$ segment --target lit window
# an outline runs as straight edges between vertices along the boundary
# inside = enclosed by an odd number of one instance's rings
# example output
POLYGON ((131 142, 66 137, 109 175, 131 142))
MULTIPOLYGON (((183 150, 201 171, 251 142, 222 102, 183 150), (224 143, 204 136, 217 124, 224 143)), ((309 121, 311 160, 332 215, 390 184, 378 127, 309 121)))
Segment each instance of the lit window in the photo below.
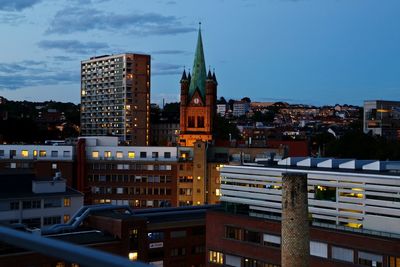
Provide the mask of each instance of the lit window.
POLYGON ((128 158, 135 158, 135 152, 130 151, 129 153, 128 151, 128 158))
POLYGON ((111 151, 105 151, 104 153, 104 157, 107 158, 111 158, 111 151))
POLYGON ((21 156, 24 157, 28 157, 29 155, 29 154, 28 150, 22 150, 21 152, 21 156))
POLYGON ((223 257, 223 253, 214 251, 212 251, 210 249, 209 254, 209 262, 219 264, 224 264, 223 257))
POLYGON ((33 150, 33 156, 36 157, 38 156, 38 151, 37 150, 33 150))
POLYGON ((123 152, 121 151, 117 151, 116 153, 116 157, 119 158, 123 158, 123 152))
POLYGON ((97 151, 93 151, 92 154, 93 159, 94 158, 98 158, 99 156, 99 152, 97 151))
POLYGON ((138 258, 138 252, 130 252, 128 255, 129 260, 134 261, 136 261, 138 258))
POLYGON ((65 197, 64 200, 64 207, 70 207, 71 205, 71 198, 65 197))
POLYGON ((65 267, 65 263, 63 262, 57 262, 56 267, 65 267))
POLYGON ((70 220, 70 215, 64 215, 63 219, 65 224, 66 223, 70 220))
POLYGON ((57 169, 57 164, 56 163, 52 163, 52 168, 53 170, 57 169))
POLYGON ((221 196, 221 194, 220 189, 216 189, 215 193, 216 191, 216 196, 221 196))
POLYGON ((39 152, 39 156, 42 157, 46 157, 46 153, 47 154, 45 150, 40 150, 39 152))

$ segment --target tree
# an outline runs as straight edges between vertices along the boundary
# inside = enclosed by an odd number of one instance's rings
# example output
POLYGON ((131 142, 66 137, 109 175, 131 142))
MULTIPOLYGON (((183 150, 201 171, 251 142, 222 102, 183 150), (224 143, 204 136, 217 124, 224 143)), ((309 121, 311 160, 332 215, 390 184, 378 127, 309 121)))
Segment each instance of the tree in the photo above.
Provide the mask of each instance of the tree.
POLYGON ((224 140, 235 139, 239 139, 240 137, 240 133, 235 123, 232 123, 228 120, 218 115, 216 118, 215 129, 215 134, 217 139, 224 140))
POLYGON ((227 101, 226 100, 222 95, 219 100, 218 99, 217 104, 227 104, 227 101))
POLYGON ((249 97, 245 97, 240 100, 248 103, 251 103, 251 99, 249 97))
POLYGON ((172 113, 179 113, 180 111, 180 103, 178 102, 173 102, 171 103, 166 103, 163 109, 163 112, 172 113))

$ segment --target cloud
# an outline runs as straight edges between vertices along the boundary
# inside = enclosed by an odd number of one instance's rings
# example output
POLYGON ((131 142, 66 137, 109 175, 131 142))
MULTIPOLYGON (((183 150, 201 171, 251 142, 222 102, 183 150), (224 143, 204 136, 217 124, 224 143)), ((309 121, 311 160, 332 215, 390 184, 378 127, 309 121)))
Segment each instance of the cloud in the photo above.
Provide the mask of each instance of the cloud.
POLYGON ((0 74, 11 74, 16 72, 20 72, 27 73, 27 72, 32 73, 38 73, 43 71, 45 66, 45 62, 41 61, 27 60, 16 63, 0 63, 0 74))
POLYGON ((7 24, 15 26, 22 22, 25 18, 25 16, 20 14, 17 14, 13 12, 0 12, 0 23, 3 24, 7 24))
POLYGON ((153 66, 152 75, 156 75, 154 76, 161 75, 172 75, 181 74, 183 70, 183 66, 182 65, 167 63, 155 63, 157 64, 153 64, 153 66))
POLYGON ((21 11, 27 8, 29 8, 42 1, 40 0, 0 0, 0 10, 7 11, 21 11))
POLYGON ((52 59, 56 61, 72 61, 77 60, 73 57, 65 56, 53 56, 52 59))
POLYGON ((46 32, 49 34, 68 34, 76 32, 86 32, 92 30, 122 31, 140 35, 175 35, 195 31, 196 29, 192 27, 183 26, 176 16, 166 16, 155 13, 145 13, 141 14, 137 13, 123 14, 107 13, 96 9, 90 8, 69 7, 57 12, 46 32))
POLYGON ((65 52, 79 54, 85 54, 99 52, 101 51, 109 48, 108 44, 101 42, 88 42, 84 43, 77 40, 43 40, 38 43, 39 47, 43 49, 55 49, 64 50, 65 52))
POLYGON ((157 51, 152 51, 151 54, 170 55, 187 54, 188 54, 188 52, 183 50, 155 50, 157 51))
POLYGON ((23 61, 10 63, 0 63, 0 89, 6 89, 13 90, 26 87, 35 86, 42 86, 59 84, 68 83, 79 83, 79 71, 71 71, 59 70, 52 68, 48 68, 45 62, 42 61, 27 60, 23 61))

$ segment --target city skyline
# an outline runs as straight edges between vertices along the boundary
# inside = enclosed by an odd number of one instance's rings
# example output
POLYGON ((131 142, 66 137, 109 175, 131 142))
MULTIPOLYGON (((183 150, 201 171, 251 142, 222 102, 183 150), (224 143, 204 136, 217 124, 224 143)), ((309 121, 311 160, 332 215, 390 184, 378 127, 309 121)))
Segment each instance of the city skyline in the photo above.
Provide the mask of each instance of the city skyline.
POLYGON ((398 47, 400 36, 396 26, 400 24, 400 18, 396 13, 400 5, 397 1, 386 1, 384 5, 377 1, 327 1, 323 3, 313 0, 296 1, 284 0, 258 1, 247 0, 229 1, 204 1, 201 6, 197 1, 117 1, 65 1, 25 0, 0 3, 1 32, 8 37, 1 45, 3 52, 0 57, 0 95, 13 100, 45 101, 50 99, 78 103, 80 90, 79 80, 80 62, 95 55, 131 52, 146 53, 152 55, 152 102, 160 103, 164 97, 167 102, 179 101, 179 80, 184 67, 192 69, 198 23, 202 21, 202 26, 206 65, 218 71, 219 95, 228 98, 250 97, 253 101, 283 101, 318 105, 341 103, 361 105, 365 99, 398 99, 397 92, 400 87, 400 51, 398 47))

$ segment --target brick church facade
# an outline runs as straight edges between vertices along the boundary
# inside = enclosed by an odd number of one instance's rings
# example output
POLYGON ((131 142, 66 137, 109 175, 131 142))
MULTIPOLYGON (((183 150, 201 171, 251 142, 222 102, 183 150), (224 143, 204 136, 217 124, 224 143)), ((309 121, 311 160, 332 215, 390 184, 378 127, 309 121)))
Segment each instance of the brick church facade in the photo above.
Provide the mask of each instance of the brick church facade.
POLYGON ((182 146, 193 146, 196 141, 211 142, 213 139, 213 134, 216 112, 217 88, 217 82, 215 72, 211 73, 211 71, 206 72, 206 69, 202 41, 201 30, 199 29, 197 45, 192 73, 184 71, 181 80, 180 126, 179 144, 182 146))

